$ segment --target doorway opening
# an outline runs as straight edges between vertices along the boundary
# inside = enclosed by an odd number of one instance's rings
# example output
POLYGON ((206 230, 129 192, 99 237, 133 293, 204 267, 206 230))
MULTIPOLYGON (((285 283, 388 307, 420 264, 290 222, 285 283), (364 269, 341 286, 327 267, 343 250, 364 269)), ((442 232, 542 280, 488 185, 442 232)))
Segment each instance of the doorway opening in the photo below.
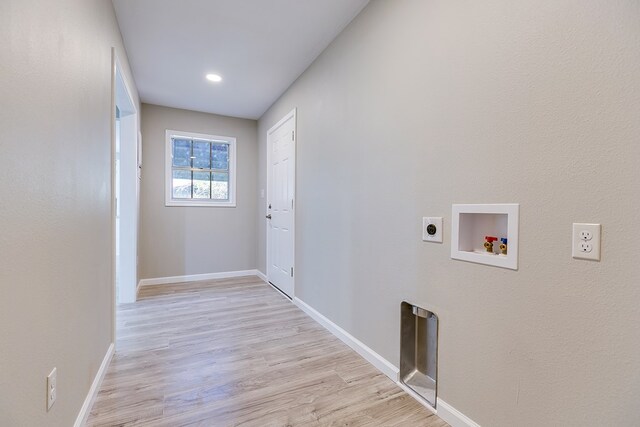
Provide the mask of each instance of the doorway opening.
POLYGON ((139 190, 138 167, 139 162, 138 125, 138 113, 117 57, 113 51, 113 116, 114 122, 112 148, 112 197, 113 203, 112 222, 114 233, 113 240, 114 314, 114 323, 116 304, 136 302, 137 274, 137 249, 139 190))

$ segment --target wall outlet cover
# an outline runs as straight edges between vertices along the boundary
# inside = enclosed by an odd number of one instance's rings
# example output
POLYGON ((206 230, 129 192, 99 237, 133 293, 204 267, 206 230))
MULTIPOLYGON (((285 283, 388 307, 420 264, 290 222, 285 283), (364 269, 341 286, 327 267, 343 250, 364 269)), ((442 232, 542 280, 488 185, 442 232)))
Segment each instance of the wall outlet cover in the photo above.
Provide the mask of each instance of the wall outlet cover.
POLYGON ((601 224, 581 223, 573 223, 572 250, 572 257, 576 259, 582 259, 600 261, 601 241, 601 224))
POLYGON ((422 241, 441 243, 443 242, 443 217, 423 217, 422 230, 422 241))

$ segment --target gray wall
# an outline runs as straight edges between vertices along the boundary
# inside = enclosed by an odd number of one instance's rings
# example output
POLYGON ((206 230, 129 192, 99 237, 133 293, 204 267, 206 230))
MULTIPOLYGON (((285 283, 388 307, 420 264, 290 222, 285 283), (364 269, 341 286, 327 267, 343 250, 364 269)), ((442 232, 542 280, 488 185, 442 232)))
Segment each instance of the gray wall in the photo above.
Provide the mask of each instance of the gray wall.
POLYGON ((0 4, 0 145, 0 290, 0 426, 72 426, 111 341, 113 287, 112 283, 111 176, 111 47, 115 46, 131 85, 130 74, 111 2, 107 0, 3 0, 0 4), (50 412, 46 411, 46 377, 55 365, 58 371, 57 401, 50 412))
MULTIPOLYGON (((260 189, 266 186, 266 131, 292 108, 298 107, 296 279, 296 295, 396 365, 399 361, 399 306, 402 299, 433 309, 440 317, 440 397, 483 426, 561 426, 640 425, 640 412, 636 400, 640 393, 639 267, 633 248, 638 245, 635 229, 640 222, 640 142, 640 1, 519 1, 468 2, 445 0, 373 1, 259 121, 260 189), (520 270, 512 271, 451 260, 449 237, 451 203, 520 202, 520 270), (578 261, 571 258, 571 222, 603 223, 603 262, 578 261), (445 244, 421 242, 421 216, 445 216, 445 244)), ((259 268, 265 272, 264 203, 260 203, 258 220, 260 241, 259 268)))
POLYGON ((140 202, 140 242, 139 274, 141 278, 151 278, 256 269, 257 227, 255 217, 257 210, 257 178, 258 155, 256 121, 143 104, 142 108, 143 162, 140 202), (237 182, 236 207, 166 207, 164 197, 165 175, 165 133, 166 129, 236 137, 237 157, 237 182))

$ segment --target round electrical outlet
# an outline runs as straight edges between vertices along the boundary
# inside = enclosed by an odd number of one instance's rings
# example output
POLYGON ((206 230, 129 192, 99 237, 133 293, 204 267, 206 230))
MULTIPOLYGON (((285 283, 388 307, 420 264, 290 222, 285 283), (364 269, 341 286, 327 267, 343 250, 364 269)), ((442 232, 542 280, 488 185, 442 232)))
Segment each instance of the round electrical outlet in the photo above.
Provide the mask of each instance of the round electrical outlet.
POLYGON ((435 225, 433 224, 429 224, 426 229, 427 233, 431 236, 435 235, 437 231, 437 229, 435 225))

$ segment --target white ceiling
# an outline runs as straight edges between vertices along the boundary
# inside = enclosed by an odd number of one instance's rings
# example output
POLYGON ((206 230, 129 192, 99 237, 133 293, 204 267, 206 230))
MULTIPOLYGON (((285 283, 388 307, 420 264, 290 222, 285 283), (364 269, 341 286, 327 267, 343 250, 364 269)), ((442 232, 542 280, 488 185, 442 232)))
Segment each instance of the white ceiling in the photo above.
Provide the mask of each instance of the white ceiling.
POLYGON ((295 80, 366 5, 369 0, 113 0, 118 20, 139 93, 143 102, 237 117, 257 119, 295 80), (218 73, 224 78, 221 83, 210 83, 205 78, 206 73, 218 73))

